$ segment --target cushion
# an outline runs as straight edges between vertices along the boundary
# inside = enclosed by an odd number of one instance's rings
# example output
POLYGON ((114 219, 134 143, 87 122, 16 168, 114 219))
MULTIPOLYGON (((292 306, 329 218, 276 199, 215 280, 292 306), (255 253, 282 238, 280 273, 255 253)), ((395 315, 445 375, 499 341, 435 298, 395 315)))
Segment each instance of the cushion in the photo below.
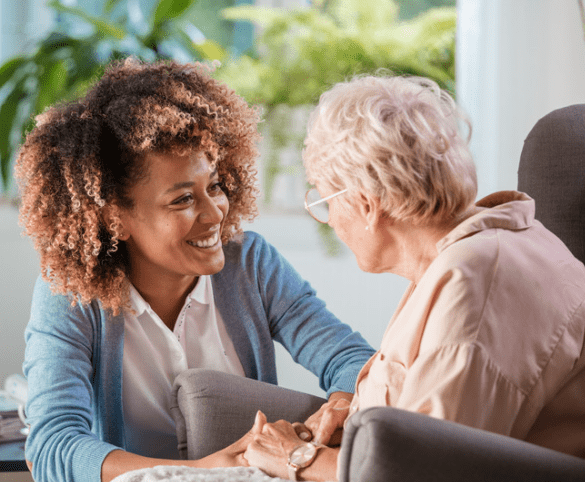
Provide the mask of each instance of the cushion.
POLYGON ((577 258, 585 263, 585 104, 578 104, 555 110, 539 120, 525 139, 518 170, 518 190, 525 192, 535 200, 536 208, 535 217, 562 240, 577 258))

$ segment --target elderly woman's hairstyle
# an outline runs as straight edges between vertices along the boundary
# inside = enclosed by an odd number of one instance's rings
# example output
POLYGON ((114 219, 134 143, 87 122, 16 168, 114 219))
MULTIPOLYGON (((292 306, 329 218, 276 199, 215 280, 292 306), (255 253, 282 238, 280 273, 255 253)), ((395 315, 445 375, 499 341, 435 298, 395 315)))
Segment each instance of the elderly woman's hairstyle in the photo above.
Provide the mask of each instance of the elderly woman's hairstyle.
POLYGON ((475 168, 465 139, 459 132, 460 122, 468 123, 448 93, 441 90, 435 82, 425 78, 392 76, 366 76, 336 85, 322 96, 310 119, 303 157, 309 182, 318 183, 333 190, 347 189, 351 192, 366 192, 379 198, 386 213, 395 219, 408 220, 416 224, 446 222, 458 215, 472 204, 477 194, 477 182, 475 168))
POLYGON ((241 232, 240 222, 255 217, 257 192, 255 163, 259 136, 257 129, 259 114, 231 90, 211 78, 208 67, 200 64, 180 64, 172 62, 143 63, 131 58, 111 64, 103 76, 80 101, 53 107, 38 117, 35 129, 28 135, 17 160, 15 171, 22 197, 20 220, 40 255, 41 271, 56 292, 73 295, 74 301, 85 303, 98 298, 104 307, 116 312, 128 302, 128 255, 120 236, 119 208, 130 209, 134 206, 128 190, 148 176, 148 166, 142 161, 149 152, 202 152, 215 164, 230 205, 222 236, 224 243, 241 232), (104 222, 106 218, 112 220, 107 227, 104 222))

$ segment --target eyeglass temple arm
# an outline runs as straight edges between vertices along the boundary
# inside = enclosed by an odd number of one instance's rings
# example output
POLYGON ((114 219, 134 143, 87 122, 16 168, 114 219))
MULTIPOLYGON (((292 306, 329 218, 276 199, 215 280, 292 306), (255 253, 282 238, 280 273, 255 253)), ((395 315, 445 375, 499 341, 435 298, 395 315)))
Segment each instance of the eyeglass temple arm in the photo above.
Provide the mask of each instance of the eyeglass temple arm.
POLYGON ((330 199, 346 192, 347 192, 347 189, 344 189, 344 190, 337 192, 319 200, 311 203, 312 204, 306 204, 306 200, 305 203, 305 208, 309 208, 316 205, 326 201, 330 199))

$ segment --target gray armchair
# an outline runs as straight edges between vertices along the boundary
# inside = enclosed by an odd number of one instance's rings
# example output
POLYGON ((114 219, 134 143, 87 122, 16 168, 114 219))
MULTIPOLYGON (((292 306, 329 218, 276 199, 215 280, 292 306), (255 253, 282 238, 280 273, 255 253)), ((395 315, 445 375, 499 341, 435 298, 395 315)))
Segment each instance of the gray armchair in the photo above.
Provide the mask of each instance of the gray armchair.
MULTIPOLYGON (((339 460, 341 482, 386 482, 390 481, 431 482, 572 482, 585 481, 585 460, 563 454, 508 437, 415 413, 388 407, 379 407, 361 411, 351 417, 344 433, 339 460)), ((182 373, 175 382, 175 395, 172 412, 177 425, 180 452, 183 459, 201 458, 227 446, 241 437, 252 427, 257 410, 262 410, 270 421, 284 419, 291 422, 304 420, 324 402, 322 398, 257 381, 214 371, 193 369, 182 373)))
MULTIPOLYGON (((542 482, 568 482, 585 481, 585 459, 570 456, 511 438, 414 413, 387 407, 380 407, 361 411, 350 418, 344 433, 339 460, 341 482, 385 482, 390 481, 427 482, 506 482, 519 481, 542 482)), ((190 370, 178 377, 175 383, 175 405, 173 409, 182 453, 187 458, 198 458, 228 445, 243 435, 252 425, 258 408, 266 413, 270 422, 279 419, 302 421, 325 401, 320 398, 251 380, 208 371, 190 370)), ((536 200, 536 217, 549 229, 559 236, 581 261, 585 261, 585 105, 576 105, 554 111, 540 120, 526 138, 520 162, 518 187, 536 200)))
POLYGON ((261 410, 271 422, 281 419, 292 422, 305 420, 318 409, 326 400, 315 396, 243 377, 202 369, 192 369, 179 374, 174 383, 174 402, 171 406, 171 411, 176 424, 180 456, 184 459, 197 459, 215 452, 229 445, 243 436, 253 425, 257 411, 261 410))

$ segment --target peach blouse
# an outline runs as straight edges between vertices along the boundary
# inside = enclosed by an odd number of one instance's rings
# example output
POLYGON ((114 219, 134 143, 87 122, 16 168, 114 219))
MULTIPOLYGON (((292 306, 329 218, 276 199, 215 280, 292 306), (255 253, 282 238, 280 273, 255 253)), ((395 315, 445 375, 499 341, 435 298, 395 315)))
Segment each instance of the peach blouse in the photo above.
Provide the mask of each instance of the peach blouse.
POLYGON ((523 193, 508 191, 493 194, 478 202, 478 206, 488 208, 462 222, 436 245, 440 254, 431 264, 417 285, 412 284, 403 297, 385 332, 380 349, 366 364, 359 375, 350 413, 372 406, 391 406, 418 412, 526 440, 585 458, 585 266, 569 252, 561 241, 534 218, 534 201, 523 193))

